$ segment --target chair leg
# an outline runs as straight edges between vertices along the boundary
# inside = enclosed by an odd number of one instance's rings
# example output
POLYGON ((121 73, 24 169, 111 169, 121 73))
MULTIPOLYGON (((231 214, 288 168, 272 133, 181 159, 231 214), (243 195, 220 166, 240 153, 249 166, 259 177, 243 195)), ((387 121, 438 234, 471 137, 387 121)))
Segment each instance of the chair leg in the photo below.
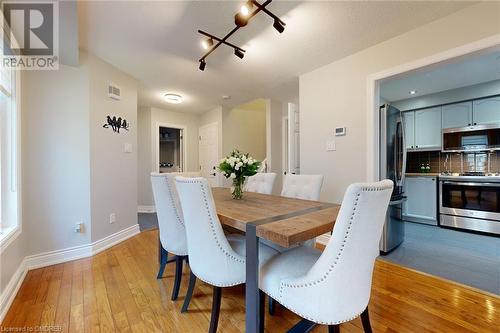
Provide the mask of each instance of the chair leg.
POLYGON ((365 333, 372 333, 372 330, 370 322, 369 315, 368 306, 362 313, 361 315, 362 325, 365 333))
POLYGON ((222 289, 223 288, 214 286, 213 289, 213 297, 211 314, 211 318, 209 330, 209 333, 216 333, 218 324, 220 309, 221 303, 221 299, 222 289))
POLYGON ((339 325, 328 325, 328 332, 331 333, 340 333, 340 330, 339 325))
POLYGON ((268 311, 271 316, 273 316, 275 312, 275 308, 276 302, 273 298, 269 296, 268 300, 269 302, 269 306, 268 311))
POLYGON ((173 287, 171 299, 173 301, 177 299, 179 293, 180 285, 182 277, 183 262, 184 258, 183 256, 176 256, 176 268, 174 285, 173 287))
POLYGON ((163 247, 160 241, 159 244, 159 266, 160 264, 159 270, 157 275, 157 279, 161 279, 163 276, 164 271, 166 266, 168 262, 168 253, 163 247))
POLYGON ((264 332, 265 322, 265 303, 266 295, 263 291, 259 290, 259 309, 260 323, 259 332, 263 333, 264 332))
POLYGON ((184 301, 181 311, 181 313, 187 312, 192 296, 196 281, 196 276, 191 271, 190 276, 188 288, 184 301))

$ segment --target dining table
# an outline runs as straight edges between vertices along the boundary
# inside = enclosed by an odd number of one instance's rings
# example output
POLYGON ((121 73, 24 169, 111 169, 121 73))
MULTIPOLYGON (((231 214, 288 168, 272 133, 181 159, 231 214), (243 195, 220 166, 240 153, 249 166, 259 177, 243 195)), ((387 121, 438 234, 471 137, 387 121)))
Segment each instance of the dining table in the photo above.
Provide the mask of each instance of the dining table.
MULTIPOLYGON (((245 233, 246 243, 246 275, 245 298, 246 312, 245 333, 252 333, 263 332, 263 325, 260 321, 259 265, 259 240, 263 239, 286 248, 290 248, 321 235, 332 231, 340 208, 339 204, 328 203, 249 192, 245 192, 242 199, 233 199, 229 189, 214 187, 212 191, 217 213, 221 224, 245 233)), ((288 332, 308 332, 315 324, 303 318, 288 332)))

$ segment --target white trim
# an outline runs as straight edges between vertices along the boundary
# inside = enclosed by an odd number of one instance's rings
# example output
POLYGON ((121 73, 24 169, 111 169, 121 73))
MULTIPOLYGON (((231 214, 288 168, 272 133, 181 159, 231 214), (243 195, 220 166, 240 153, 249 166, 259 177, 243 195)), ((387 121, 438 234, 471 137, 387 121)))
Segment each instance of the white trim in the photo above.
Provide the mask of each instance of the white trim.
POLYGON ((182 130, 182 138, 183 136, 182 143, 183 147, 182 148, 182 168, 183 168, 182 172, 185 172, 187 169, 187 127, 183 125, 169 124, 171 123, 156 122, 151 135, 152 139, 152 146, 154 150, 152 156, 153 154, 152 169, 150 169, 154 172, 159 172, 159 131, 160 127, 172 128, 182 130))
POLYGON ((500 34, 489 37, 451 49, 414 61, 405 64, 399 65, 377 73, 372 74, 367 77, 367 171, 366 175, 367 181, 375 181, 379 179, 379 156, 378 152, 379 146, 379 120, 377 116, 379 105, 379 81, 397 75, 435 64, 451 60, 452 59, 476 52, 499 46, 500 44, 500 34))
POLYGON ((11 243, 21 234, 22 230, 21 226, 17 225, 19 226, 14 226, 5 228, 3 229, 1 234, 0 235, 0 254, 4 252, 11 243))
POLYGON ((0 296, 0 322, 1 322, 11 305, 28 271, 34 269, 83 258, 95 255, 105 250, 136 235, 140 232, 138 223, 132 226, 89 244, 33 255, 25 257, 3 291, 0 296))
POLYGON ((13 275, 3 291, 0 296, 0 324, 3 320, 14 300, 23 282, 28 270, 26 268, 26 259, 23 259, 18 268, 13 275))
POLYGON ((138 213, 155 213, 156 211, 156 210, 155 206, 151 205, 139 205, 138 208, 138 213))

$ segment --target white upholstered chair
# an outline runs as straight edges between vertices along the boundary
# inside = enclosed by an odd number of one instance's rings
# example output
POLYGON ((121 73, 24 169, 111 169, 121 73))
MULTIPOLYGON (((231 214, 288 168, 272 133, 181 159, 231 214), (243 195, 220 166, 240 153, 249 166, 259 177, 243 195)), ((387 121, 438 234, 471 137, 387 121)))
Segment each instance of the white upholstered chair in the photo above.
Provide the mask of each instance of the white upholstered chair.
POLYGON ((329 332, 338 332, 338 324, 352 320, 361 314, 365 332, 371 332, 367 308, 370 297, 373 270, 376 257, 379 255, 379 243, 393 186, 392 180, 385 180, 380 182, 368 184, 352 184, 346 191, 338 217, 334 227, 332 236, 323 252, 304 246, 290 250, 272 258, 260 270, 260 287, 264 292, 284 306, 302 317, 316 323, 329 325, 329 332))
POLYGON ((187 259, 188 252, 187 247, 186 233, 184 225, 183 216, 177 193, 173 174, 167 173, 151 173, 151 180, 159 228, 160 244, 159 248, 160 266, 157 278, 162 278, 166 264, 172 261, 176 261, 176 270, 174 284, 171 299, 176 300, 178 296, 182 274, 183 261, 187 259), (175 259, 168 260, 168 253, 175 255, 175 259))
POLYGON ((201 174, 202 173, 194 171, 196 172, 175 172, 169 173, 172 175, 176 177, 179 176, 191 178, 201 177, 201 174))
POLYGON ((323 175, 300 175, 288 174, 284 176, 283 186, 281 194, 282 196, 307 200, 318 201, 320 197, 320 194, 323 181, 323 175))
POLYGON ((257 174, 248 178, 244 188, 245 192, 252 192, 266 194, 271 194, 273 189, 277 174, 275 173, 257 173, 257 174))
MULTIPOLYGON (((209 332, 216 332, 217 328, 220 306, 222 287, 229 287, 245 283, 246 278, 245 273, 245 236, 236 235, 226 238, 216 212, 211 190, 207 180, 203 178, 194 178, 176 177, 176 182, 185 221, 191 275, 187 298, 191 298, 192 290, 191 282, 198 278, 214 287, 211 319, 209 332)), ((259 264, 263 265, 278 252, 262 244, 259 247, 259 264)))

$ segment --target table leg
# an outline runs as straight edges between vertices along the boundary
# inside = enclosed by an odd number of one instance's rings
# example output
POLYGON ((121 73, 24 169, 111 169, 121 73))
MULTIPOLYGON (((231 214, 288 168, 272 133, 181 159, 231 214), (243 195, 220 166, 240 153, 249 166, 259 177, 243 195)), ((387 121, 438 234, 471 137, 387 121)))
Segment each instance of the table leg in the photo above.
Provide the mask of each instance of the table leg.
POLYGON ((245 290, 246 314, 245 333, 258 333, 260 329, 260 313, 259 308, 260 304, 259 285, 258 287, 259 278, 258 239, 256 233, 256 226, 249 223, 246 226, 246 283, 245 290))

